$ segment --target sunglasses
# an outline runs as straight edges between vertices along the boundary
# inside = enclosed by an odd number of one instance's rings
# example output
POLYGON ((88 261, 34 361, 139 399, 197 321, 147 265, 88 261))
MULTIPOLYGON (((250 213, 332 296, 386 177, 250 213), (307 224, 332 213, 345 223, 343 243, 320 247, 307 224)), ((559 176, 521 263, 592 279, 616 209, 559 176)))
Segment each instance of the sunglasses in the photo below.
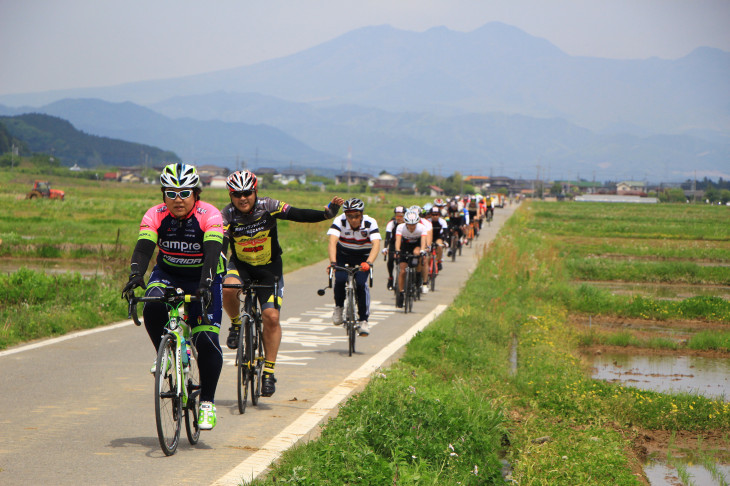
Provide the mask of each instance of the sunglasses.
POLYGON ((193 193, 193 191, 189 189, 185 189, 178 192, 177 191, 169 190, 164 191, 165 195, 169 198, 173 200, 174 200, 179 196, 181 200, 183 200, 189 198, 193 193))
POLYGON ((251 196, 254 192, 255 191, 249 190, 246 190, 242 191, 234 191, 230 192, 231 195, 236 198, 247 197, 251 196))

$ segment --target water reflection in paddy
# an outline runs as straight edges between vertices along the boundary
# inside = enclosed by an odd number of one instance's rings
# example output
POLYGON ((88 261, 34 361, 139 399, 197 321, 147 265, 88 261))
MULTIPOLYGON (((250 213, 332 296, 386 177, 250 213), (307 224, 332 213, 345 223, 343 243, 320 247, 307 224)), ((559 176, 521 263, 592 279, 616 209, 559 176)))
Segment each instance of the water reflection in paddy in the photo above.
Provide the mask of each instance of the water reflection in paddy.
POLYGON ((730 360, 721 358, 713 358, 690 356, 633 355, 626 353, 608 353, 595 356, 593 364, 593 378, 609 381, 617 381, 637 388, 662 392, 678 392, 695 393, 712 398, 730 400, 730 360))

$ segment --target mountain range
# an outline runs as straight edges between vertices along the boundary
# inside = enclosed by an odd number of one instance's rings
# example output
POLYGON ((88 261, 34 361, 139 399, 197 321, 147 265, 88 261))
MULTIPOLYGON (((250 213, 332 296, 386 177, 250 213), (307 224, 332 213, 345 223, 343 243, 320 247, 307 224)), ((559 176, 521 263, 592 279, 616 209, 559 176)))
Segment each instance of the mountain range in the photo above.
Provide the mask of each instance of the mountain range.
POLYGON ((570 56, 548 42, 505 24, 491 23, 467 33, 437 27, 421 33, 380 26, 358 29, 330 41, 292 55, 239 68, 174 79, 140 82, 107 87, 0 96, 0 113, 10 115, 33 110, 65 118, 85 132, 159 146, 176 152, 182 159, 232 167, 239 156, 251 164, 344 168, 348 151, 352 151, 353 169, 363 171, 404 169, 501 175, 530 177, 541 170, 553 177, 645 178, 683 180, 692 173, 730 177, 730 53, 702 46, 681 59, 613 60, 570 56))

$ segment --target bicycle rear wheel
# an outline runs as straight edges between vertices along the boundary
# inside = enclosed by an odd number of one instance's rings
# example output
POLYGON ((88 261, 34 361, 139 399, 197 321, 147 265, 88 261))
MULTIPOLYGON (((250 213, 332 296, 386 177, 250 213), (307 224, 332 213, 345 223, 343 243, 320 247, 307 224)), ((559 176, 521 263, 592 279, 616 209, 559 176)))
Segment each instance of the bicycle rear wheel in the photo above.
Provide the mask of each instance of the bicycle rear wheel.
POLYGON ((200 382, 198 364, 198 355, 197 350, 194 345, 190 345, 191 353, 191 357, 189 365, 190 369, 187 375, 187 380, 186 384, 188 396, 186 406, 184 410, 185 416, 186 433, 190 444, 194 445, 198 442, 200 434, 200 430, 198 422, 198 416, 200 405, 200 382))
POLYGON ((155 414, 159 443, 164 453, 169 456, 174 454, 178 445, 181 430, 182 414, 181 399, 178 395, 177 390, 178 375, 177 371, 176 350, 177 344, 175 335, 165 334, 158 349, 155 377, 155 414))
POLYGON ((239 414, 245 413, 248 398, 248 394, 250 375, 250 352, 251 348, 249 344, 250 334, 250 317, 246 316, 242 318, 241 331, 244 334, 239 337, 237 352, 237 389, 239 414))

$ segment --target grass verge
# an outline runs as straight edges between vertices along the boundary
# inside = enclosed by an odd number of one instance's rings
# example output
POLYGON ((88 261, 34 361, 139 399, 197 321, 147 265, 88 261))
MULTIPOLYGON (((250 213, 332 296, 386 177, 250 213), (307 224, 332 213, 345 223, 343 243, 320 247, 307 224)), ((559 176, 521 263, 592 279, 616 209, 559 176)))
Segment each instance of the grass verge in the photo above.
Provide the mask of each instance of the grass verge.
POLYGON ((566 271, 553 240, 541 232, 529 229, 531 213, 524 207, 513 216, 479 264, 462 293, 443 315, 412 339, 400 361, 374 378, 363 393, 343 404, 338 415, 323 426, 321 438, 287 451, 268 477, 253 484, 502 484, 506 478, 520 484, 641 484, 645 481, 633 442, 640 430, 730 431, 730 406, 724 402, 687 394, 663 394, 592 380, 578 353, 579 337, 567 323, 568 308, 550 291, 564 282, 566 271), (511 373, 510 352, 513 341, 518 343, 518 373, 511 373), (512 469, 505 472, 499 458, 507 458, 512 469))

